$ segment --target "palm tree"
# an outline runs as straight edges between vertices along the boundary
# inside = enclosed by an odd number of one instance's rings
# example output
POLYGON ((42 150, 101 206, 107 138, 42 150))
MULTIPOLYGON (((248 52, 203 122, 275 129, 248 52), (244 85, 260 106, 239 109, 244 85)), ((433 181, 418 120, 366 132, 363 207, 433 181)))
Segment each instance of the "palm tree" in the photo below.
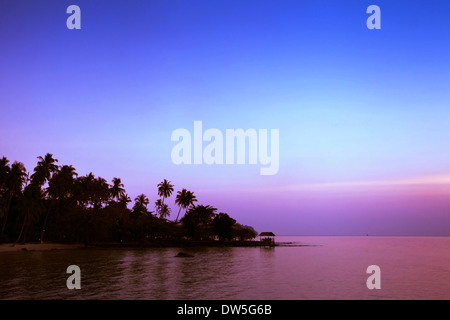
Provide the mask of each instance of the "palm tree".
POLYGON ((58 162, 58 160, 53 158, 53 154, 48 153, 43 157, 39 156, 37 165, 34 169, 34 173, 31 176, 31 183, 38 186, 41 186, 45 184, 45 182, 49 180, 52 173, 56 172, 58 170, 58 166, 54 163, 58 162))
POLYGON ((58 167, 55 163, 59 161, 53 158, 52 154, 48 153, 43 157, 39 156, 37 165, 34 169, 34 172, 31 176, 31 183, 24 189, 24 205, 26 208, 21 231, 16 241, 17 243, 23 234, 23 241, 25 241, 28 229, 29 223, 41 212, 43 195, 41 188, 45 183, 45 182, 50 180, 52 174, 58 171, 58 167))
POLYGON ((170 216, 170 211, 171 211, 167 204, 162 204, 160 208, 159 209, 159 216, 161 219, 165 219, 166 217, 170 216))
POLYGON ((148 212, 147 207, 148 203, 149 205, 149 200, 145 194, 139 194, 135 199, 135 203, 133 207, 133 212, 139 214, 143 214, 148 212))
POLYGON ((93 197, 92 201, 93 203, 94 210, 99 210, 102 206, 102 204, 108 201, 110 197, 110 187, 106 180, 104 178, 98 177, 98 178, 94 180, 93 191, 92 195, 93 197))
POLYGON ((125 208, 126 208, 128 203, 131 202, 131 198, 127 195, 129 194, 124 193, 123 194, 119 196, 119 203, 125 208))
POLYGON ((202 224, 206 224, 210 223, 212 218, 215 216, 215 211, 216 213, 217 209, 209 205, 196 205, 198 206, 193 206, 191 210, 189 211, 192 213, 198 218, 198 222, 202 224))
POLYGON ((55 172, 49 181, 49 185, 46 189, 46 194, 50 196, 50 198, 59 199, 65 199, 73 196, 74 190, 75 177, 79 175, 75 171, 74 167, 70 165, 62 165, 57 172, 55 172))
POLYGON ((121 183, 121 179, 119 178, 114 178, 113 177, 112 182, 113 183, 110 189, 110 194, 113 199, 121 200, 120 199, 121 197, 125 195, 125 190, 123 187, 125 186, 121 183))
POLYGON ((162 206, 163 206, 163 203, 161 199, 157 199, 155 202, 155 209, 157 210, 155 210, 158 215, 160 211, 162 206))
POLYGON ((75 191, 76 195, 75 197, 77 200, 77 204, 84 208, 88 207, 91 203, 92 195, 93 191, 92 190, 95 183, 95 177, 91 171, 88 175, 77 178, 75 182, 75 191))
POLYGON ((39 216, 41 211, 43 210, 42 193, 41 189, 36 185, 29 183, 25 188, 23 196, 19 205, 23 214, 23 221, 22 225, 21 230, 18 237, 14 243, 17 243, 22 237, 22 242, 25 243, 28 230, 29 226, 37 220, 39 216))
POLYGON ((174 185, 171 184, 171 182, 165 179, 160 183, 158 185, 158 194, 161 198, 162 196, 162 204, 164 203, 164 199, 170 197, 174 190, 174 185))
POLYGON ((5 183, 5 187, 7 195, 5 212, 2 226, 1 235, 3 235, 7 224, 8 215, 10 210, 12 199, 13 197, 17 197, 21 195, 23 185, 26 184, 28 178, 25 167, 24 167, 23 163, 15 161, 11 167, 5 183))
POLYGON ((6 181, 11 169, 9 165, 8 166, 9 161, 6 157, 2 157, 0 160, 0 196, 2 196, 4 192, 6 181))
POLYGON ((102 206, 103 203, 107 202, 110 198, 110 187, 106 180, 100 177, 96 178, 91 171, 88 175, 78 178, 75 185, 76 192, 76 196, 78 203, 85 207, 92 207, 94 211, 98 211, 102 206))
POLYGON ((6 209, 6 182, 11 169, 9 165, 8 166, 9 161, 6 157, 2 157, 2 159, 0 159, 0 221, 2 220, 4 215, 5 215, 6 209))
POLYGON ((192 206, 182 219, 180 220, 186 230, 186 235, 192 238, 208 238, 212 235, 212 231, 210 227, 213 220, 212 219, 216 214, 217 209, 209 205, 199 205, 195 206, 192 206))
POLYGON ((189 191, 185 189, 182 189, 182 191, 178 191, 177 194, 175 202, 180 208, 176 218, 175 222, 177 222, 181 209, 184 208, 187 212, 188 207, 192 205, 197 201, 196 197, 193 192, 189 191))
POLYGON ((42 228, 40 239, 42 244, 49 214, 53 206, 58 202, 60 204, 56 207, 60 209, 68 199, 74 197, 74 193, 75 177, 79 175, 75 172, 75 168, 70 165, 63 165, 58 171, 53 174, 49 181, 49 185, 46 190, 46 194, 50 197, 50 204, 47 211, 42 228))
POLYGON ((8 165, 9 161, 6 157, 2 157, 0 160, 0 220, 1 222, 3 218, 6 213, 6 183, 11 167, 8 165))

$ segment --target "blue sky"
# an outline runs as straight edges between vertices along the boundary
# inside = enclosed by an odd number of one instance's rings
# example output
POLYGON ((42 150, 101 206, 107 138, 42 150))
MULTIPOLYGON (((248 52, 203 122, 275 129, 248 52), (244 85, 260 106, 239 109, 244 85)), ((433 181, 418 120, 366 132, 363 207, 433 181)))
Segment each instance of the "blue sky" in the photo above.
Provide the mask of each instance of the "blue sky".
MULTIPOLYGON (((276 232, 288 234, 365 233, 374 217, 381 219, 374 233, 405 234, 443 234, 442 226, 450 226, 448 217, 442 214, 449 204, 442 183, 428 183, 420 189, 430 197, 418 202, 398 201, 382 210, 393 214, 360 213, 375 200, 356 201, 348 185, 341 190, 346 196, 337 204, 328 198, 335 194, 328 190, 312 196, 320 205, 312 208, 297 199, 312 198, 301 186, 332 183, 388 181, 441 177, 449 175, 450 91, 450 24, 447 13, 450 6, 446 1, 186 1, 43 1, 7 0, 0 3, 0 155, 23 162, 32 171, 37 156, 50 152, 63 163, 74 164, 79 174, 93 173, 109 179, 119 176, 132 197, 144 192, 156 201, 156 184, 164 178, 196 192, 201 201, 221 204, 219 209, 258 229, 268 229, 277 220, 276 232), (192 129, 194 120, 202 120, 204 128, 280 129, 280 169, 278 175, 262 177, 256 166, 175 166, 171 161, 171 133, 178 128, 192 129), (75 3, 81 7, 82 30, 68 30, 66 7, 75 3), (381 30, 368 30, 366 9, 371 3, 381 7, 381 30), (318 216, 350 222, 322 224, 318 216), (440 203, 436 208, 420 209, 420 203, 440 203), (287 199, 276 190, 293 190, 287 199), (420 219, 431 216, 428 225, 420 219), (307 229, 304 221, 315 221, 307 229)), ((378 202, 387 196, 376 189, 378 202)), ((405 186, 395 186, 397 192, 405 186)))

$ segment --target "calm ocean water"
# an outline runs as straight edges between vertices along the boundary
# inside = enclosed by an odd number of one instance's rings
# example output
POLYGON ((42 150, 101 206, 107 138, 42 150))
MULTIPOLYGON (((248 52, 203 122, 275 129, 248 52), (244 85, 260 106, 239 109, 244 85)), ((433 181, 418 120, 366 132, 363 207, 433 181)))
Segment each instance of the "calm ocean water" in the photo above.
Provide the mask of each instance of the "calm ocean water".
POLYGON ((109 249, 66 250, 0 253, 0 299, 214 299, 266 299, 270 300, 287 299, 450 299, 450 238, 418 237, 277 237, 277 242, 313 245, 304 247, 294 246, 267 248, 193 248, 109 249), (66 268, 74 264, 81 268, 81 290, 68 290, 66 286, 66 268), (367 277, 366 270, 369 265, 378 265, 381 269, 381 290, 369 290, 366 285, 367 277), (176 254, 181 251, 193 254, 194 258, 175 258, 176 254))

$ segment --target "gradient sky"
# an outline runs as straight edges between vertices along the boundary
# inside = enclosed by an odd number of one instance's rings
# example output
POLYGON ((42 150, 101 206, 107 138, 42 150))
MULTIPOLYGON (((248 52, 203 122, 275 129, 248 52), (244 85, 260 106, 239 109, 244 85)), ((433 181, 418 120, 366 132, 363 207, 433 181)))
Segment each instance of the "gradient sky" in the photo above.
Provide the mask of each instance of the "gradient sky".
MULTIPOLYGON (((38 156, 50 152, 63 164, 73 164, 80 176, 91 172, 108 180, 120 176, 131 198, 144 192, 154 204, 157 185, 164 177, 175 184, 175 190, 186 188, 195 192, 200 204, 211 204, 245 224, 254 226, 257 231, 271 231, 280 235, 450 235, 450 25, 448 1, 362 1, 168 0, 125 1, 1 0, 0 8, 0 156, 23 162, 31 172, 38 156), (173 165, 170 156, 175 143, 169 140, 174 129, 185 128, 192 132, 194 120, 202 120, 204 129, 280 129, 280 169, 276 176, 260 176, 260 165, 173 165), (366 9, 371 3, 381 7, 381 30, 368 30, 366 9), (81 9, 81 30, 68 30, 66 7, 76 3, 81 9)), ((176 216, 173 198, 169 202, 176 216)))

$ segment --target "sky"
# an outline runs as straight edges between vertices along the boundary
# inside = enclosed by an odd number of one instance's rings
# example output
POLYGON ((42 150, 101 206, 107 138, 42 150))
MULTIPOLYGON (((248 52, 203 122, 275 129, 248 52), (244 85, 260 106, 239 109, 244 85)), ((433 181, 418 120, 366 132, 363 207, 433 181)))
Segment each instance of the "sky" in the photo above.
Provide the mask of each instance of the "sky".
MULTIPOLYGON (((141 0, 129 1, 1 0, 0 8, 0 156, 23 162, 30 172, 39 157, 51 152, 60 163, 73 165, 80 176, 91 172, 110 181, 114 177, 121 178, 130 197, 145 193, 153 204, 157 197, 156 185, 163 179, 171 180, 176 191, 186 188, 194 192, 200 204, 210 204, 260 232, 271 231, 278 235, 397 235, 450 236, 450 26, 448 1, 402 1, 324 0, 320 1, 228 0, 141 0), (177 143, 170 139, 175 129, 183 128, 193 133, 195 121, 202 121, 203 129, 256 129, 279 129, 279 169, 276 175, 260 175, 260 165, 174 164, 170 153, 177 143), (66 25, 68 5, 77 4, 81 10, 81 29, 69 30, 66 25), (366 8, 374 3, 381 9, 381 29, 368 30, 366 8)), ((174 218, 178 210, 172 197, 169 201, 174 218)))

